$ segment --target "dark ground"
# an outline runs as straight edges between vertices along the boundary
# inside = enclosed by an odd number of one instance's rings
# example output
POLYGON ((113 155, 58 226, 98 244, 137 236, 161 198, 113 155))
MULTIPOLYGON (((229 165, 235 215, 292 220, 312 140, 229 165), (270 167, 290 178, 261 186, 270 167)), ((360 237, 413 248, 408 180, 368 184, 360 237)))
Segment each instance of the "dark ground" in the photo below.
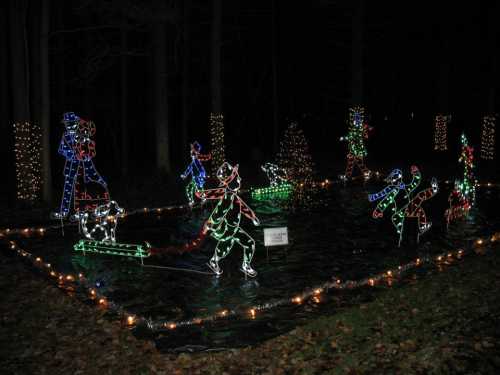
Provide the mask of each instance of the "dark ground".
POLYGON ((85 304, 59 290, 34 273, 16 258, 2 253, 0 257, 0 366, 2 374, 150 374, 321 374, 498 374, 500 370, 500 300, 497 293, 500 288, 500 255, 498 246, 482 254, 472 255, 442 269, 431 268, 424 274, 408 274, 405 280, 390 287, 379 287, 376 300, 340 309, 336 314, 319 318, 286 334, 252 348, 236 349, 218 353, 184 354, 177 356, 158 353, 151 342, 138 340, 128 331, 104 316, 104 312, 85 304))
MULTIPOLYGON (((315 319, 293 331, 254 347, 217 353, 183 354, 177 356, 159 353, 151 342, 140 340, 117 322, 105 316, 105 312, 86 304, 63 292, 4 250, 4 244, 0 245, 0 374, 11 374, 251 374, 496 374, 500 373, 500 254, 498 247, 480 256, 472 255, 439 271, 431 268, 427 273, 409 274, 405 280, 390 287, 379 287, 374 300, 368 302, 361 300, 353 306, 340 308, 336 314, 315 319)), ((114 184, 113 197, 125 207, 161 206, 184 200, 181 182, 152 176, 122 184, 114 184), (177 186, 174 192, 167 186, 177 186)), ((0 227, 22 227, 48 215, 49 206, 26 210, 14 210, 15 205, 5 202, 0 227)), ((333 179, 344 166, 339 161, 338 166, 323 168, 334 172, 321 174, 333 179)), ((264 176, 253 181, 249 176, 243 180, 244 188, 262 183, 264 176)), ((435 171, 425 168, 425 177, 446 175, 443 170, 435 171)), ((498 177, 494 166, 490 177, 498 177)), ((381 172, 388 167, 381 165, 381 172)))

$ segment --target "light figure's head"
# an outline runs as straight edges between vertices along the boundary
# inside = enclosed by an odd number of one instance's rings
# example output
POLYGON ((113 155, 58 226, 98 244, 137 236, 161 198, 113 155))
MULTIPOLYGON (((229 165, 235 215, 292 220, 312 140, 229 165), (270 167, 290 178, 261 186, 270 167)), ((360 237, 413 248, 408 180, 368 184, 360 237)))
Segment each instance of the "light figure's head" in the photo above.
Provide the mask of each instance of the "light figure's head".
POLYGON ((399 169, 394 169, 385 179, 384 181, 392 185, 397 185, 401 182, 403 175, 401 170, 399 169))
POLYGON ((62 117, 61 123, 63 123, 66 129, 73 132, 77 130, 79 124, 80 118, 73 112, 67 112, 63 114, 63 119, 62 117))
POLYGON ((224 162, 219 168, 217 172, 217 176, 222 186, 224 186, 233 191, 238 191, 241 185, 241 178, 238 172, 238 164, 232 167, 228 162, 224 162))

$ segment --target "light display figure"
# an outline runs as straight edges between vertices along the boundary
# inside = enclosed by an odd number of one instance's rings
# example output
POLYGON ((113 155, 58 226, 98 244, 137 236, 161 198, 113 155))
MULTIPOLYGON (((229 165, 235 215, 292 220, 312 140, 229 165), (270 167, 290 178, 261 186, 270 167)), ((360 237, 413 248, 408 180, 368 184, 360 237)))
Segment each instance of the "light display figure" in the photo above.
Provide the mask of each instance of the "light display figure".
POLYGON ((382 218, 388 207, 391 207, 391 221, 396 229, 399 239, 398 245, 399 247, 402 239, 404 222, 405 218, 417 218, 419 231, 417 239, 431 227, 431 223, 427 219, 425 212, 421 206, 423 202, 431 198, 437 193, 438 189, 437 181, 433 178, 431 182, 431 187, 420 192, 413 198, 410 196, 420 183, 422 178, 419 169, 415 166, 411 166, 412 181, 408 184, 403 183, 403 175, 400 169, 393 170, 385 180, 389 184, 381 191, 374 194, 369 194, 368 198, 370 202, 380 200, 373 212, 372 217, 376 219, 382 218), (401 190, 405 193, 404 198, 406 202, 399 210, 396 203, 396 198, 401 190))
POLYGON ((39 126, 27 122, 14 124, 14 149, 16 162, 15 164, 17 187, 17 198, 21 200, 35 201, 39 198, 42 184, 41 147, 41 130, 39 126))
POLYGON ((120 207, 116 201, 111 201, 97 207, 91 212, 80 212, 78 216, 81 232, 85 238, 74 245, 74 250, 83 252, 85 254, 86 252, 107 255, 133 257, 142 259, 151 256, 151 247, 149 243, 141 244, 132 244, 120 243, 116 241, 116 232, 118 220, 124 213, 124 209, 120 207))
POLYGON ((209 233, 211 237, 218 241, 214 254, 207 264, 212 271, 218 276, 223 274, 218 262, 223 259, 228 255, 235 244, 241 246, 243 250, 243 259, 241 270, 244 274, 250 277, 254 277, 258 274, 251 266, 251 261, 255 251, 255 242, 253 238, 239 226, 243 215, 252 221, 257 227, 260 223, 254 212, 248 206, 238 195, 241 185, 241 178, 238 172, 238 165, 232 166, 226 161, 218 169, 217 174, 221 187, 197 192, 196 195, 201 198, 202 196, 207 199, 218 200, 218 203, 205 224, 205 230, 209 233))
POLYGON ((421 206, 422 203, 432 198, 438 191, 438 185, 437 180, 433 177, 430 187, 419 192, 405 205, 394 214, 391 219, 393 224, 396 228, 399 238, 398 246, 400 246, 402 238, 403 232, 404 220, 407 218, 417 218, 418 233, 417 236, 417 242, 419 242, 420 236, 429 230, 432 226, 432 222, 428 221, 425 211, 421 206))
POLYGON ((225 152, 224 129, 224 117, 222 113, 210 113, 209 126, 210 131, 211 151, 212 158, 211 167, 211 178, 216 174, 219 167, 225 160, 225 152))
POLYGON ((463 163, 464 167, 463 175, 461 180, 456 180, 454 188, 448 197, 449 207, 445 212, 445 217, 448 226, 453 220, 469 215, 468 214, 475 201, 476 187, 476 182, 474 174, 474 164, 473 147, 469 146, 467 138, 465 134, 461 134, 461 154, 459 158, 459 162, 463 163))
POLYGON ((369 178, 371 174, 370 170, 365 166, 365 162, 364 160, 367 155, 367 152, 365 144, 365 140, 369 138, 369 133, 372 129, 365 123, 364 116, 364 107, 356 106, 349 109, 349 121, 348 134, 340 138, 341 141, 346 141, 348 145, 347 164, 345 174, 341 177, 344 179, 351 179, 354 167, 357 166, 365 179, 369 178))
POLYGON ((115 243, 116 241, 116 230, 118 221, 118 217, 124 213, 124 209, 120 207, 115 201, 110 201, 109 203, 97 207, 93 212, 94 225, 92 229, 89 230, 88 225, 89 213, 85 212, 80 215, 80 226, 85 237, 92 240, 102 240, 100 241, 115 243), (100 233, 100 238, 96 238, 97 233, 100 233))
POLYGON ((279 167, 275 164, 268 162, 261 166, 261 169, 266 173, 270 183, 270 186, 261 188, 251 189, 251 195, 253 199, 260 200, 284 200, 288 198, 293 189, 293 185, 288 181, 288 177, 285 169, 279 167))
POLYGON ((200 153, 201 151, 201 145, 196 141, 190 145, 190 150, 191 162, 183 174, 181 174, 181 178, 185 179, 189 176, 191 176, 191 180, 186 187, 186 195, 190 206, 194 206, 194 196, 195 192, 203 189, 205 183, 206 177, 206 172, 201 162, 203 161, 207 161, 211 159, 211 155, 209 154, 204 155, 200 153))
POLYGON ((481 136, 481 152, 480 154, 482 159, 489 160, 493 160, 495 153, 495 138, 496 116, 494 115, 487 115, 483 117, 483 122, 481 136))
POLYGON ((448 147, 447 146, 447 127, 451 120, 451 115, 439 114, 435 116, 435 121, 434 144, 434 150, 439 151, 446 151, 448 147))
POLYGON ((52 213, 54 218, 66 218, 70 211, 72 202, 77 213, 92 210, 101 204, 109 202, 109 195, 106 183, 97 171, 92 160, 95 156, 95 142, 92 138, 95 133, 95 126, 93 122, 84 120, 79 117, 73 112, 64 113, 62 122, 65 128, 58 150, 59 154, 65 157, 63 193, 59 212, 52 213), (99 187, 97 192, 91 192, 87 185, 94 182, 99 187))
POLYGON ((280 183, 287 182, 288 178, 286 170, 282 168, 278 167, 278 165, 271 163, 268 162, 261 166, 261 168, 266 174, 269 180, 271 188, 272 187, 277 187, 280 183))

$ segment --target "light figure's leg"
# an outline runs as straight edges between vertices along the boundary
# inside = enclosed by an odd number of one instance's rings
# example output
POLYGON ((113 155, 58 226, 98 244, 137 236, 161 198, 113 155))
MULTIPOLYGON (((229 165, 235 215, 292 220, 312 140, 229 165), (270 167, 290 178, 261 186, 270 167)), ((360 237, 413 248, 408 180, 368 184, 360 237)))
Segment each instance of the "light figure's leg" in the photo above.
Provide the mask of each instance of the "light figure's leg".
POLYGON ((402 240, 404 221, 405 217, 405 213, 403 210, 399 210, 394 214, 392 215, 391 220, 396 229, 398 236, 399 234, 398 246, 399 248, 402 240))
POLYGON ((241 229, 240 228, 234 237, 234 241, 240 245, 243 250, 243 254, 242 271, 247 275, 251 277, 256 277, 257 273, 251 266, 250 264, 253 258, 255 251, 255 241, 248 233, 241 229))
POLYGON ((91 181, 100 184, 107 192, 107 184, 97 171, 92 160, 87 160, 83 161, 85 175, 84 173, 84 181, 86 182, 91 181))
POLYGON ((419 232, 417 236, 417 242, 419 242, 419 240, 420 236, 430 229, 432 223, 427 221, 427 218, 425 212, 423 208, 419 207, 415 213, 415 216, 417 216, 419 232))
POLYGON ((365 179, 367 179, 370 177, 371 171, 366 167, 363 156, 361 156, 356 158, 356 163, 361 172, 365 179))
POLYGON ((195 180, 191 180, 189 184, 186 187, 186 195, 188 202, 189 205, 192 206, 194 205, 194 193, 196 190, 196 185, 194 181, 195 180))
POLYGON ((353 167, 354 158, 353 157, 351 154, 348 154, 347 157, 347 163, 346 167, 345 176, 346 178, 350 178, 352 177, 353 167))
MULTIPOLYGON (((194 185, 195 192, 202 192, 204 187, 205 181, 204 177, 200 176, 199 176, 196 181, 195 186, 194 185)), ((206 202, 206 198, 205 194, 201 194, 201 202, 204 203, 206 202)))
POLYGON ((68 214, 70 209, 71 203, 74 193, 75 178, 78 170, 79 162, 77 161, 67 161, 65 165, 64 172, 64 179, 63 194, 60 208, 60 212, 64 217, 68 214))
POLYGON ((219 241, 216 247, 214 254, 210 260, 208 265, 217 276, 221 275, 222 271, 219 266, 219 261, 227 256, 230 252, 234 244, 234 242, 232 238, 225 241, 219 241))

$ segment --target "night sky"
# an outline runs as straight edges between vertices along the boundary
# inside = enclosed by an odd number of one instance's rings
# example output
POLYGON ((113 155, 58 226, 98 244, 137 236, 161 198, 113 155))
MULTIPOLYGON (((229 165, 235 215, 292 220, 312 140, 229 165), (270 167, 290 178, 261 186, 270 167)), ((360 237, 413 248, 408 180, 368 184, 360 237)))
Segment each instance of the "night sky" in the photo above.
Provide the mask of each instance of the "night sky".
MULTIPOLYGON (((295 2, 274 0, 236 1, 222 0, 221 5, 221 75, 222 107, 225 118, 227 155, 229 160, 250 165, 272 160, 275 154, 272 126, 276 108, 280 136, 290 120, 298 120, 306 133, 314 159, 327 173, 342 172, 328 169, 330 164, 343 164, 346 146, 337 140, 345 133, 348 108, 352 103, 353 76, 362 77, 362 101, 375 132, 368 146, 370 157, 388 162, 432 157, 434 115, 441 110, 453 116, 449 141, 458 149, 458 134, 465 129, 474 143, 478 144, 482 115, 497 111, 499 78, 495 70, 498 59, 498 6, 493 2, 455 2, 451 5, 437 2, 377 2, 318 0, 295 2)), ((120 177, 121 141, 120 123, 124 112, 127 118, 130 174, 144 175, 155 171, 154 124, 155 94, 152 88, 156 79, 154 29, 159 22, 165 23, 166 71, 171 156, 174 174, 180 173, 188 159, 189 141, 198 140, 208 149, 208 119, 211 108, 211 30, 213 10, 211 1, 51 0, 49 6, 50 122, 51 126, 52 174, 58 177, 63 161, 57 154, 57 146, 63 129, 60 120, 63 112, 73 111, 97 124, 97 165, 101 173, 112 179, 120 177), (125 53, 127 66, 127 92, 125 110, 121 106, 121 64, 125 53), (188 72, 187 100, 187 139, 183 138, 182 86, 188 72), (126 50, 121 44, 126 29, 126 50)), ((4 49, 0 55, 0 76, 3 82, 0 97, 2 155, 7 174, 13 180, 12 123, 16 120, 11 95, 17 84, 11 72, 14 61, 11 54, 13 40, 23 41, 22 37, 12 35, 11 0, 1 3, 0 42, 4 49)), ((40 2, 20 0, 25 4, 25 49, 28 53, 29 78, 37 77, 37 32, 40 22, 40 2)), ((37 121, 39 101, 33 84, 29 85, 31 120, 37 121)), ((14 187, 12 183, 2 186, 8 192, 14 187)))

